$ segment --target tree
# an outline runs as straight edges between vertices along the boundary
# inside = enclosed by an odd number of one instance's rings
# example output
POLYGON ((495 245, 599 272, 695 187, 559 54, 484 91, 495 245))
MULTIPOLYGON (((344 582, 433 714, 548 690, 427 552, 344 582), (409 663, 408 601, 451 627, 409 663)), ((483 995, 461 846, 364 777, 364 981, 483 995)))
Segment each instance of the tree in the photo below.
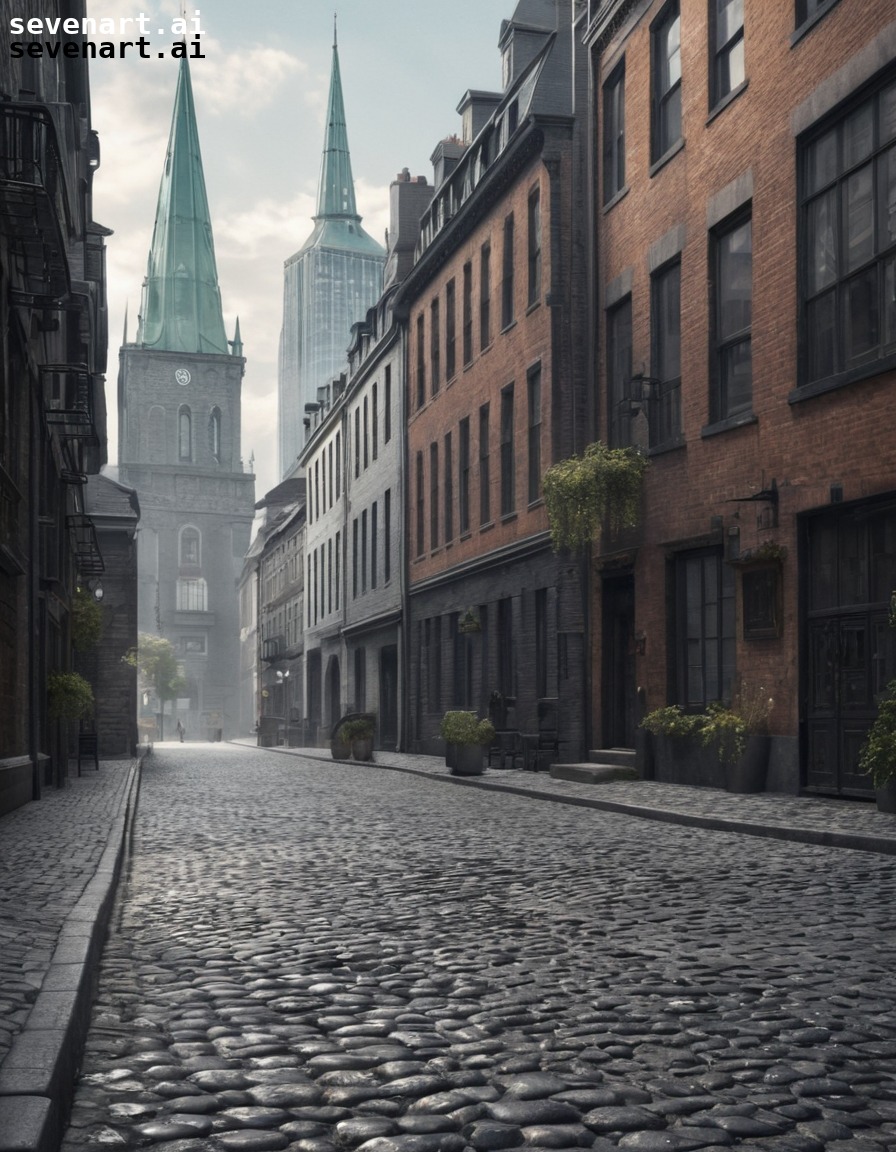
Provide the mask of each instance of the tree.
POLYGON ((131 648, 123 658, 126 663, 137 669, 142 687, 152 689, 159 698, 160 708, 159 738, 163 739, 164 708, 167 701, 175 698, 186 689, 186 681, 179 667, 173 645, 165 638, 146 633, 139 633, 137 648, 131 648))

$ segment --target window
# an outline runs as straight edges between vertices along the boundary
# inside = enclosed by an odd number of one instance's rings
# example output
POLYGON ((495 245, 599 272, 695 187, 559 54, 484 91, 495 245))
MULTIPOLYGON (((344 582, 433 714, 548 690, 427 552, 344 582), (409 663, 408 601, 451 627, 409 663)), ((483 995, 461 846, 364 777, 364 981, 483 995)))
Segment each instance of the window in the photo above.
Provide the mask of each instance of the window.
POLYGON ((333 609, 333 541, 332 538, 327 542, 327 571, 328 575, 327 582, 328 601, 327 606, 328 613, 332 613, 333 609))
POLYGON ((378 408, 378 387, 377 383, 373 383, 371 397, 371 418, 372 422, 371 437, 372 460, 376 460, 378 456, 378 441, 379 431, 378 408))
POLYGON ((490 480, 490 455, 489 404, 480 407, 479 416, 479 469, 480 491, 480 524, 485 525, 491 521, 490 480))
POLYGON ((367 592, 368 558, 368 512, 365 508, 361 514, 361 558, 360 562, 361 590, 362 594, 367 592))
POLYGON ((510 384, 501 390, 500 435, 500 452, 501 516, 507 516, 515 511, 515 469, 514 446, 514 385, 510 384))
POLYGON ((465 417, 459 423, 459 489, 458 496, 459 530, 461 536, 470 531, 470 506, 469 502, 470 486, 470 426, 469 417, 465 417))
POLYGON ((342 540, 341 536, 341 532, 337 532, 335 538, 335 573, 334 577, 335 591, 335 609, 339 612, 340 604, 341 576, 341 558, 342 554, 341 547, 342 540))
POLYGON ((811 19, 824 14, 836 5, 839 0, 796 0, 796 24, 797 28, 811 19))
POLYGON ((653 162, 660 160, 681 138, 682 120, 679 0, 671 0, 652 27, 652 143, 651 158, 653 162))
POLYGON ((446 380, 451 380, 456 372, 456 316, 455 283, 453 278, 446 284, 446 316, 445 320, 446 338, 446 380))
POLYGON ((440 380, 440 328, 439 301, 437 297, 431 304, 430 347, 431 379, 431 392, 433 396, 438 392, 440 380))
POLYGON ((331 440, 327 450, 328 466, 328 483, 327 487, 328 497, 328 507, 332 507, 334 499, 333 464, 333 444, 331 440))
POLYGON ((354 474, 357 479, 360 474, 360 446, 361 442, 360 421, 360 407, 356 407, 354 413, 354 474))
POLYGON ((536 188, 530 192, 528 203, 528 234, 527 241, 528 263, 528 305, 532 306, 539 301, 541 293, 542 261, 541 216, 540 205, 540 190, 536 188))
POLYGON ((193 527, 185 527, 180 531, 179 552, 179 563, 181 567, 199 567, 201 562, 201 539, 199 531, 193 527))
POLYGON ((181 578, 177 580, 176 593, 176 610, 180 612, 207 612, 207 586, 204 578, 181 578))
POLYGON ((320 519, 321 513, 320 486, 320 458, 315 459, 314 472, 314 520, 320 519))
POLYGON ((499 658, 498 663, 498 691, 505 696, 516 696, 514 649, 513 614, 513 602, 511 598, 505 598, 498 601, 497 637, 499 658))
POLYGON ((307 558, 307 577, 306 598, 306 626, 311 627, 311 600, 312 578, 312 559, 310 553, 307 558))
POLYGON ((541 368, 540 364, 532 367, 527 374, 528 408, 528 503, 533 503, 539 499, 541 494, 541 368))
POLYGON ((752 410, 751 322, 752 304, 752 243, 751 220, 748 216, 713 237, 715 264, 715 301, 714 332, 715 336, 714 391, 711 413, 715 420, 729 419, 752 410))
POLYGON ((805 265, 801 277, 804 364, 800 378, 807 384, 836 383, 875 372, 896 363, 896 83, 890 70, 888 83, 841 114, 836 122, 813 134, 802 146, 802 193, 801 220, 805 265))
POLYGON ((547 623, 548 593, 546 587, 535 590, 535 665, 536 697, 541 700, 547 696, 548 649, 548 628, 547 623))
POLYGON ((209 446, 212 457, 216 460, 220 462, 221 456, 221 414, 219 408, 216 406, 212 408, 209 419, 209 446))
POLYGON ((384 443, 388 443, 391 439, 392 431, 392 415, 391 411, 392 403, 391 365, 385 366, 384 393, 384 443))
POLYGON ((680 263, 675 262, 655 274, 652 279, 652 324, 654 375, 659 381, 651 405, 649 424, 649 441, 651 449, 677 443, 681 438, 680 369, 680 263))
POLYGON ((712 43, 711 107, 718 104, 722 99, 741 85, 745 79, 744 42, 744 0, 710 0, 711 7, 710 24, 712 43))
POLYGON ((452 432, 446 432, 444 439, 444 539, 446 544, 453 540, 454 524, 454 515, 453 502, 454 498, 453 471, 452 432))
POLYGON ((607 391, 609 408, 608 427, 611 447, 621 447, 630 446, 632 442, 632 406, 630 399, 632 368, 632 303, 630 295, 607 312, 607 391))
POLYGON ((341 443, 341 433, 337 431, 335 439, 335 498, 339 500, 341 493, 341 468, 342 464, 341 443))
POLYGON ((425 546, 424 539, 425 510, 424 491, 424 464, 422 451, 418 451, 416 458, 416 553, 418 557, 423 555, 425 546))
POLYGON ((358 519, 354 517, 352 525, 352 586, 353 598, 357 598, 359 587, 359 574, 358 570, 359 562, 359 526, 358 519))
POLYGON ((606 204, 615 197, 625 187, 625 64, 624 59, 613 72, 604 86, 603 93, 603 199, 606 204))
POLYGON ((434 551, 439 545, 439 450, 437 442, 433 442, 430 447, 430 546, 434 551))
POLYGON ((363 399, 363 464, 365 471, 369 465, 369 404, 368 397, 366 394, 363 399))
POLYGON ((687 709, 702 711, 713 701, 730 702, 734 672, 735 648, 735 580, 733 568, 724 562, 720 550, 702 550, 679 555, 675 565, 675 625, 677 662, 677 702, 687 709))
POLYGON ((190 461, 192 457, 192 447, 191 412, 188 406, 181 406, 178 415, 178 455, 180 461, 190 461))
POLYGON ((425 363, 424 359, 425 349, 425 340, 424 317, 422 311, 417 320, 417 346, 416 350, 417 360, 417 409, 422 408, 425 402, 425 363))
POLYGON ((490 343, 490 244, 484 244, 480 253, 480 350, 487 348, 490 343))
POLYGON ((504 220, 503 241, 503 268, 502 291, 502 328, 507 328, 514 320, 514 219, 512 214, 504 220))
POLYGON ((377 501, 374 500, 370 512, 370 586, 374 589, 377 584, 379 562, 379 529, 377 501))
POLYGON ((462 336, 463 362, 466 366, 471 363, 473 355, 472 346, 472 266, 468 261, 463 268, 462 293, 462 336))
POLYGON ((384 496, 384 562, 383 566, 384 580, 387 584, 391 578, 391 489, 386 489, 384 496))

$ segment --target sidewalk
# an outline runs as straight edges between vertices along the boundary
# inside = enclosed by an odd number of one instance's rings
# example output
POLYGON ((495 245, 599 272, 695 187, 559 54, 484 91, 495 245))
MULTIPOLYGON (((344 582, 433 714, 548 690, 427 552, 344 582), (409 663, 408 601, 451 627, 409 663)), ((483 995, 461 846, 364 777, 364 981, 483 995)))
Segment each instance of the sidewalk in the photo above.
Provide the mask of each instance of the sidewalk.
POLYGON ((90 1015, 97 967, 112 906, 139 783, 139 760, 101 761, 99 771, 84 768, 82 776, 69 776, 65 789, 46 788, 40 801, 28 804, 0 818, 0 1109, 0 1152, 27 1150, 48 1152, 58 1147, 90 1015))
MULTIPOLYGON (((782 794, 733 795, 721 790, 640 780, 594 784, 555 779, 548 774, 487 768, 481 777, 456 777, 449 774, 443 758, 416 754, 377 751, 373 767, 409 772, 451 784, 503 791, 537 799, 595 808, 654 820, 783 840, 896 855, 896 816, 878 812, 873 802, 817 798, 782 794)), ((264 750, 333 762, 328 749, 278 747, 264 750)), ((240 738, 232 742, 254 748, 254 738, 240 738)))

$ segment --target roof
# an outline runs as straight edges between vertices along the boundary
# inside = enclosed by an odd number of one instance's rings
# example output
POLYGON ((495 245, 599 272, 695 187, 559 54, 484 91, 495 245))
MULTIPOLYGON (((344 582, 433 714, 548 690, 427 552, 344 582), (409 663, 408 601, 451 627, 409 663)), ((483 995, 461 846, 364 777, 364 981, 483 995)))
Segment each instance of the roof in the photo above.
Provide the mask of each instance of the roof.
POLYGON ((228 354, 210 218, 188 62, 184 57, 180 63, 168 148, 159 193, 153 236, 145 281, 137 344, 168 351, 228 354))

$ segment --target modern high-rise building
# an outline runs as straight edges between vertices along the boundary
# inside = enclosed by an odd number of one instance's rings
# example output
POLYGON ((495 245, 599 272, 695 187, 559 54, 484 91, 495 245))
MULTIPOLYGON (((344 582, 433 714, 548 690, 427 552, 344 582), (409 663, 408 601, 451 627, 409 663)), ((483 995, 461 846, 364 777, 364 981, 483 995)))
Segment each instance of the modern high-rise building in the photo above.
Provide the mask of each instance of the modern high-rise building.
POLYGON ((337 45, 334 40, 326 129, 313 232, 300 250, 285 262, 284 305, 279 364, 279 464, 282 477, 293 471, 304 440, 306 405, 318 402, 318 388, 325 386, 346 364, 352 324, 363 319, 381 294, 385 251, 361 226, 361 217, 357 212, 347 135, 337 45))
MULTIPOLYGON (((186 60, 181 61, 170 138, 161 185, 136 340, 121 347, 119 381, 119 469, 121 480, 138 490, 142 516, 138 548, 139 589, 138 630, 163 636, 173 643, 188 685, 167 712, 164 729, 171 731, 178 717, 186 724, 188 735, 205 739, 210 731, 236 732, 239 712, 239 611, 237 581, 249 542, 254 503, 254 476, 243 470, 240 445, 241 387, 245 364, 237 320, 233 341, 226 337, 189 69, 186 60)), ((144 709, 157 713, 159 703, 147 699, 144 709)))

